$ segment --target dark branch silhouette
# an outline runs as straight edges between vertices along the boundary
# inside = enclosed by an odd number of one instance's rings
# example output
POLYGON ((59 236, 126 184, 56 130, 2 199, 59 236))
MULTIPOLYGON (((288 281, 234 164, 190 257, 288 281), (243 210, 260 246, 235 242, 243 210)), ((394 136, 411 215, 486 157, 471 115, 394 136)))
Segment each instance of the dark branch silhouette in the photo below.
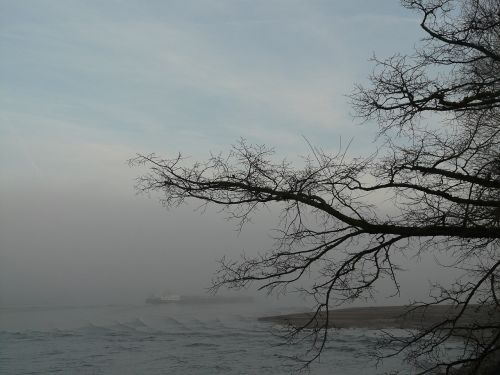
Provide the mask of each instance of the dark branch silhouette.
POLYGON ((176 206, 191 198, 222 207, 229 216, 243 226, 257 209, 269 204, 281 208, 276 247, 259 257, 243 257, 238 260, 222 259, 212 287, 244 288, 255 282, 260 289, 283 291, 305 279, 306 273, 319 276, 299 287, 318 303, 307 325, 296 327, 295 334, 313 328, 315 351, 310 360, 316 359, 324 346, 330 324, 327 311, 332 307, 370 297, 381 279, 389 278, 399 293, 398 274, 403 270, 393 262, 396 255, 408 253, 416 244, 419 252, 451 253, 455 262, 448 266, 461 270, 463 275, 451 287, 435 286, 439 293, 424 303, 415 303, 413 310, 423 310, 432 305, 451 305, 453 313, 421 329, 405 340, 392 337, 400 346, 396 353, 405 353, 407 359, 419 365, 423 373, 443 369, 448 374, 460 367, 474 374, 497 366, 500 349, 500 31, 500 3, 496 0, 404 0, 402 5, 422 15, 420 26, 427 35, 412 56, 396 55, 384 60, 374 58, 375 66, 370 87, 357 86, 351 97, 353 106, 360 119, 378 121, 382 146, 374 155, 364 159, 348 158, 346 149, 332 155, 311 147, 311 154, 300 168, 287 161, 275 162, 273 149, 240 141, 228 154, 213 155, 205 162, 191 163, 180 154, 171 160, 152 155, 139 155, 130 161, 132 165, 144 165, 150 171, 138 178, 137 189, 142 192, 162 192, 161 202, 167 207, 176 206), (460 356, 450 361, 439 355, 446 342, 458 338, 462 339, 464 350, 460 356), (382 202, 392 202, 389 209, 382 202))

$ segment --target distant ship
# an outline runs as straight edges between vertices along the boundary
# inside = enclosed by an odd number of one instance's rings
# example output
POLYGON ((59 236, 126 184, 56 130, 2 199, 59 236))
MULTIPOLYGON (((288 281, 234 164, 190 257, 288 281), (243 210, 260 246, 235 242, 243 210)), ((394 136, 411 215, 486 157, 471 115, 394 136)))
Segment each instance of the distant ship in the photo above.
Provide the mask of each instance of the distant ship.
POLYGON ((156 296, 151 296, 146 299, 146 303, 151 304, 164 304, 180 302, 181 300, 181 296, 176 294, 166 294, 168 295, 156 296))
POLYGON ((163 304, 186 303, 238 303, 253 302, 253 298, 249 296, 182 296, 175 294, 165 294, 161 296, 151 296, 147 298, 145 302, 148 304, 163 304))

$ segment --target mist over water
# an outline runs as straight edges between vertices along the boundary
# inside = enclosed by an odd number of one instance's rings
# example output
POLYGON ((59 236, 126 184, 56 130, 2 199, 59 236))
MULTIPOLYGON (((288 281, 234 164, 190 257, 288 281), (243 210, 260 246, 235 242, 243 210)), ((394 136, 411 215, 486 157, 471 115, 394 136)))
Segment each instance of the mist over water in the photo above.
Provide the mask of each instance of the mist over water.
POLYGON ((24 189, 10 193, 10 199, 1 201, 0 230, 1 245, 0 260, 0 306, 123 304, 141 304, 148 295, 162 293, 166 290, 183 295, 205 295, 209 287, 219 258, 226 254, 236 257, 243 250, 255 252, 269 248, 272 243, 266 235, 255 235, 268 223, 262 222, 240 234, 236 232, 233 224, 227 222, 220 216, 195 212, 196 205, 181 207, 175 211, 167 211, 153 198, 135 196, 131 186, 127 194, 118 192, 114 195, 100 191, 41 190, 35 195, 24 189))
MULTIPOLYGON (((90 191, 58 189, 42 189, 35 194, 28 189, 19 189, 0 202, 0 306, 66 305, 123 304, 141 304, 150 294, 162 294, 165 290, 184 295, 206 295, 218 266, 217 260, 224 256, 237 260, 242 253, 252 257, 273 247, 272 228, 276 227, 276 212, 263 210, 241 232, 237 232, 235 223, 226 221, 224 214, 211 207, 203 213, 197 211, 198 205, 185 205, 173 210, 166 210, 158 204, 157 197, 135 196, 131 187, 126 193, 118 188, 115 195, 101 191, 90 191)), ((378 289, 377 300, 365 303, 382 305, 405 304, 411 299, 426 299, 430 280, 449 279, 450 270, 438 270, 431 253, 426 259, 425 254, 419 261, 401 258, 403 267, 412 266, 409 270, 400 274, 401 294, 398 298, 386 298, 394 292, 391 282, 382 283, 378 289)), ((302 305, 307 307, 307 302, 290 288, 288 295, 265 297, 265 293, 256 291, 254 285, 241 293, 259 297, 264 303, 302 305)), ((131 177, 125 182, 133 183, 131 177)))

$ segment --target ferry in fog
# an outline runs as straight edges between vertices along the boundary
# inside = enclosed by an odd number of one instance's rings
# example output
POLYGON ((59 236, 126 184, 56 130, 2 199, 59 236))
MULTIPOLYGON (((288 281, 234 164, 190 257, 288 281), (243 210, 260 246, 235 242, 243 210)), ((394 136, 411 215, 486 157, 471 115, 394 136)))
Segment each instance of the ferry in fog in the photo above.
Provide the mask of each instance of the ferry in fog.
POLYGON ((176 294, 166 294, 168 295, 156 296, 151 296, 146 299, 146 303, 151 304, 165 304, 170 303, 181 302, 181 296, 176 294))
POLYGON ((182 296, 175 294, 168 294, 160 296, 151 296, 146 299, 146 304, 161 304, 184 303, 238 303, 253 302, 253 298, 249 296, 182 296))

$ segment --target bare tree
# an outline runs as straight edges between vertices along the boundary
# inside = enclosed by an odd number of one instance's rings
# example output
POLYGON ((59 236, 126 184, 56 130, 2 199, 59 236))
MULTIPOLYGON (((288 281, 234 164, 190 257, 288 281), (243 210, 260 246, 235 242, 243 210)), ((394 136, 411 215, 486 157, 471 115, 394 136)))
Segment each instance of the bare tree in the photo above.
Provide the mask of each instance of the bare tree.
POLYGON ((393 261, 396 256, 418 246, 417 250, 451 255, 455 262, 448 266, 460 269, 463 275, 450 286, 440 286, 432 301, 413 307, 422 309, 429 305, 454 305, 455 313, 434 322, 400 343, 400 351, 406 353, 407 359, 419 364, 423 373, 445 368, 447 374, 460 366, 476 373, 494 365, 500 352, 500 4, 497 0, 403 0, 402 5, 421 14, 421 27, 427 35, 412 55, 396 55, 387 59, 374 58, 375 66, 369 87, 357 86, 351 97, 356 114, 363 120, 377 120, 382 147, 369 158, 351 158, 344 149, 332 155, 311 147, 311 154, 299 169, 287 161, 275 162, 272 149, 240 142, 226 155, 214 155, 206 161, 189 165, 182 155, 172 159, 164 159, 154 155, 140 155, 130 161, 135 165, 146 165, 150 171, 138 178, 137 190, 145 192, 158 191, 163 193, 162 203, 169 208, 192 198, 218 205, 242 225, 263 205, 278 204, 281 210, 276 247, 261 256, 237 260, 223 259, 213 285, 215 289, 220 287, 241 288, 257 282, 261 289, 282 290, 301 281, 310 270, 319 275, 309 286, 300 285, 317 303, 311 322, 321 315, 321 325, 317 326, 316 357, 324 346, 329 325, 328 311, 331 307, 371 296, 380 279, 389 278, 399 292, 398 275, 401 270, 393 261), (458 358, 446 361, 438 355, 444 344, 454 337, 463 338, 464 350, 458 358), (470 309, 482 310, 488 319, 471 319, 470 309), (381 196, 394 202, 389 211, 377 204, 381 196))

